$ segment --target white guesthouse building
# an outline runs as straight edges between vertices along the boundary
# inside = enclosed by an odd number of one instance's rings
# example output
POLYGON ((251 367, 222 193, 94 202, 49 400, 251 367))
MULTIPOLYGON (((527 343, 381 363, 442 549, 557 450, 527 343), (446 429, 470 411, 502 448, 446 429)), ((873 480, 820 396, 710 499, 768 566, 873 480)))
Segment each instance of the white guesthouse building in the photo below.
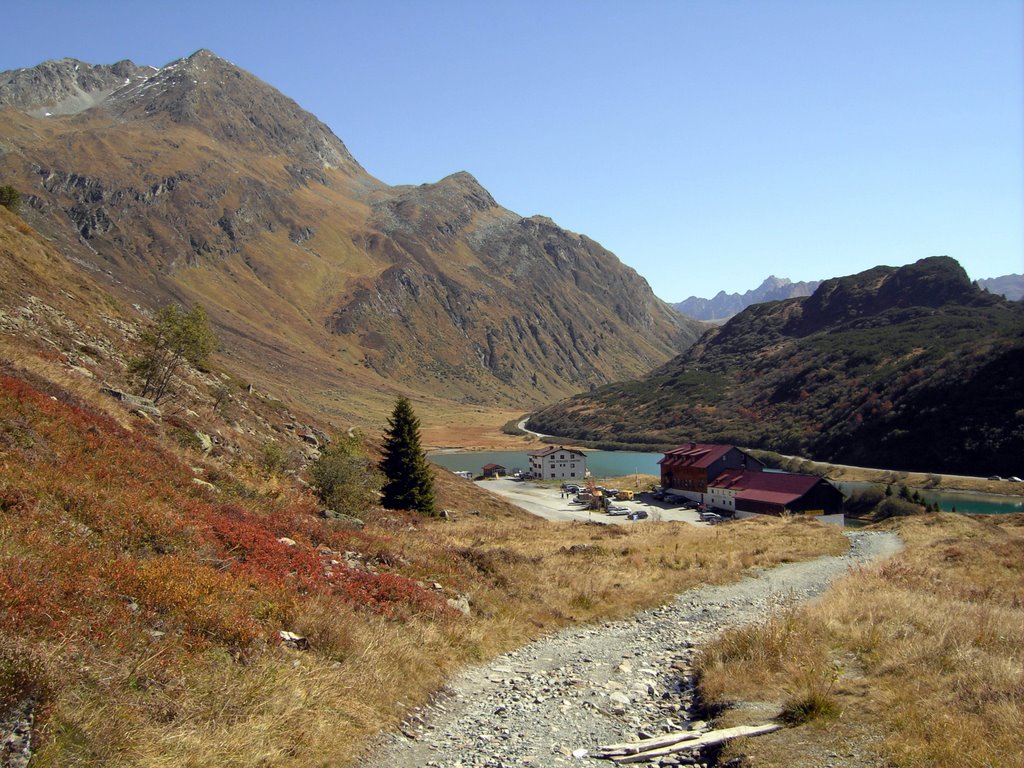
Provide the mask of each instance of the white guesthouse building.
POLYGON ((544 480, 558 479, 563 480, 582 480, 587 476, 586 457, 582 451, 575 449, 571 449, 560 446, 529 452, 530 472, 531 477, 544 480))

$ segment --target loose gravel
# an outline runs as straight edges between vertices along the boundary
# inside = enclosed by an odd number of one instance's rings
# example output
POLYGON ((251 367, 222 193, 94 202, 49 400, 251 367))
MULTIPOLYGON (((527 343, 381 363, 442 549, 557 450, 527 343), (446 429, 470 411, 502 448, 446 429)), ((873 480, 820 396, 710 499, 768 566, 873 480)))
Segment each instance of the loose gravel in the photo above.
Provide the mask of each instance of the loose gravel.
MULTIPOLYGON (((671 603, 624 620, 564 630, 462 673, 426 708, 412 712, 399 733, 387 736, 363 765, 370 768, 511 768, 519 766, 611 765, 590 757, 600 745, 634 740, 700 725, 690 720, 695 696, 691 668, 695 650, 724 629, 761 619, 773 609, 819 596, 831 581, 854 567, 895 554, 903 545, 893 533, 847 531, 852 546, 846 554, 765 569, 732 585, 703 587, 684 592, 671 603)), ((660 765, 684 765, 699 762, 699 758, 665 757, 660 765)))

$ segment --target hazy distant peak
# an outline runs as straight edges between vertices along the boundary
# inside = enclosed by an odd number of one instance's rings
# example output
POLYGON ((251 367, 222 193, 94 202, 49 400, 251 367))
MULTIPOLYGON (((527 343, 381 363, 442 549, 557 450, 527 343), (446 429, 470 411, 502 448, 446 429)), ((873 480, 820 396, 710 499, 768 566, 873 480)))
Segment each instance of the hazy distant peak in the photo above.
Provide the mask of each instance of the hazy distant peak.
POLYGON ((1018 301, 1024 298, 1024 275, 1020 274, 1011 274, 1003 276, 976 280, 978 286, 991 293, 997 295, 1001 295, 1012 301, 1018 301))
POLYGON ((727 293, 721 290, 713 299, 708 299, 692 296, 682 302, 672 305, 681 313, 698 320, 717 321, 726 320, 754 304, 770 301, 809 296, 820 284, 816 281, 795 283, 788 279, 770 275, 757 288, 742 293, 727 293))

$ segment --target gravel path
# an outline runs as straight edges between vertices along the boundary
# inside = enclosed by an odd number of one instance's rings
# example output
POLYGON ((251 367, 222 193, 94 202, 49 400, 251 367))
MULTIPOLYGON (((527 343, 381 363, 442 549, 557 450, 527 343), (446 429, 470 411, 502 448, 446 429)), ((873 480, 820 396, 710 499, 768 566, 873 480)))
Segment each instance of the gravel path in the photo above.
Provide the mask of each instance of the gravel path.
MULTIPOLYGON (((846 573, 849 568, 895 554, 903 545, 895 535, 881 532, 847 532, 852 547, 847 554, 766 569, 733 585, 697 588, 682 594, 672 603, 626 620, 564 630, 460 674, 432 705, 411 715, 400 733, 385 738, 365 768, 511 768, 521 766, 612 765, 586 756, 600 745, 635 740, 641 734, 651 736, 688 727, 693 694, 690 666, 694 650, 721 630, 763 617, 771 608, 821 595, 831 580, 846 573)), ((663 765, 687 764, 668 760, 663 765)))

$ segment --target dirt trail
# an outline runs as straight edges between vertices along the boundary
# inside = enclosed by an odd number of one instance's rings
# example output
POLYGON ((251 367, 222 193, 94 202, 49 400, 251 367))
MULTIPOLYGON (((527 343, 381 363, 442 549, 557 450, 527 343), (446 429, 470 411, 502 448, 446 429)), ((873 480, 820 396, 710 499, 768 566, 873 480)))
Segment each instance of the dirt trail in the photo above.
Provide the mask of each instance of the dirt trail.
POLYGON ((432 706, 411 716, 400 734, 388 735, 363 765, 367 768, 509 768, 515 766, 610 765, 586 756, 602 744, 635 740, 640 731, 651 735, 687 727, 693 696, 689 667, 694 650, 726 628, 753 621, 775 608, 821 595, 831 581, 852 568, 893 555, 903 546, 894 534, 878 532, 848 532, 852 548, 845 555, 789 564, 757 573, 733 585, 701 587, 681 594, 672 603, 625 620, 565 630, 461 673, 432 706))

